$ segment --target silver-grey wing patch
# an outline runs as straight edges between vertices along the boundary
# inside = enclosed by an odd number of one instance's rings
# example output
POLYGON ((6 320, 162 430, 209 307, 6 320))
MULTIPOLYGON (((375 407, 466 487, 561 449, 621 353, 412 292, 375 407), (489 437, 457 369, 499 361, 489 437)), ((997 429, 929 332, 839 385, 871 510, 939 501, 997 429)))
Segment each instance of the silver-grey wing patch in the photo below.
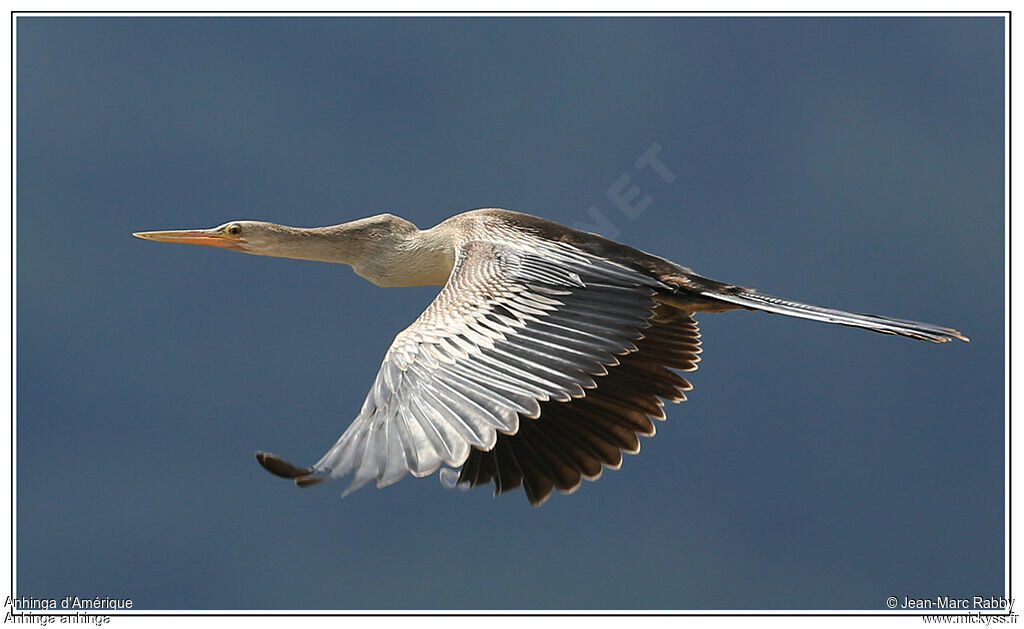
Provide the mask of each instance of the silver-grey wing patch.
POLYGON ((466 461, 472 448, 489 451, 497 442, 498 433, 513 435, 519 430, 520 417, 537 418, 543 402, 577 399, 626 354, 634 351, 656 305, 652 297, 662 284, 646 275, 562 244, 524 237, 518 242, 473 240, 460 246, 449 282, 417 320, 395 338, 358 416, 333 447, 312 467, 313 478, 353 477, 347 493, 373 480, 382 488, 407 475, 426 476, 444 464, 457 468, 466 461))

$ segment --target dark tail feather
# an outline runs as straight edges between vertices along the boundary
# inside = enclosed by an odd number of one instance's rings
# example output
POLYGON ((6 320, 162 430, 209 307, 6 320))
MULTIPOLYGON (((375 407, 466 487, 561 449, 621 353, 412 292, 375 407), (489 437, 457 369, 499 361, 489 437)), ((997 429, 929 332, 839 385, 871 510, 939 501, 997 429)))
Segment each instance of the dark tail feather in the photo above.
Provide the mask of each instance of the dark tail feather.
POLYGON ((855 313, 815 306, 754 292, 742 291, 733 293, 712 291, 703 291, 702 295, 714 298, 729 303, 753 309, 796 317, 857 327, 880 333, 900 335, 933 342, 946 342, 956 338, 966 341, 970 340, 957 330, 927 323, 881 316, 855 313))

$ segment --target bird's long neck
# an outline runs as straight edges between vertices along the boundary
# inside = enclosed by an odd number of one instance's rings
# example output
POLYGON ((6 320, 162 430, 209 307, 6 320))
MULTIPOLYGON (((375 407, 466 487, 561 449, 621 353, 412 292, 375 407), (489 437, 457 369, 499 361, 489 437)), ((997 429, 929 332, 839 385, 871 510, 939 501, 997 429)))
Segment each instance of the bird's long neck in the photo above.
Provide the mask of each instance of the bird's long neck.
POLYGON ((440 233, 433 230, 420 230, 413 227, 413 231, 366 243, 362 257, 350 263, 357 274, 380 286, 391 287, 433 285, 445 285, 450 275, 455 261, 455 247, 447 233, 440 233))
POLYGON ((438 229, 420 230, 411 223, 397 217, 386 215, 328 227, 308 228, 283 227, 279 246, 265 255, 350 264, 359 275, 380 286, 444 285, 447 281, 454 263, 454 245, 447 231, 438 229))

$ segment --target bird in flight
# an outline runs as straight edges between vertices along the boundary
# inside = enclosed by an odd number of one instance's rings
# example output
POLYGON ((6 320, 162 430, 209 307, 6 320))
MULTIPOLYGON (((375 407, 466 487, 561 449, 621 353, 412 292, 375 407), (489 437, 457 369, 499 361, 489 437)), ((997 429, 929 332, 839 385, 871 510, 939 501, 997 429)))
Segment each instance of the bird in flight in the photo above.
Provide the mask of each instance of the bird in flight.
POLYGON ((444 286, 419 318, 395 337, 356 419, 318 462, 305 469, 264 451, 255 454, 262 467, 303 487, 351 474, 349 492, 372 481, 382 488, 410 474, 420 478, 440 469, 445 484, 475 486, 494 483, 496 495, 522 486, 530 503, 541 505, 555 489, 567 494, 622 462, 622 453, 638 453, 642 436, 655 434, 654 420, 665 419, 664 401, 681 402, 692 386, 679 372, 696 370, 701 348, 695 313, 748 309, 844 325, 934 342, 969 339, 956 330, 932 324, 813 306, 702 277, 686 267, 591 233, 579 231, 530 215, 502 209, 479 209, 456 215, 425 231, 398 216, 384 214, 328 227, 300 228, 249 220, 233 221, 211 229, 137 232, 133 235, 149 240, 209 245, 252 254, 349 264, 361 276, 380 286, 444 286))

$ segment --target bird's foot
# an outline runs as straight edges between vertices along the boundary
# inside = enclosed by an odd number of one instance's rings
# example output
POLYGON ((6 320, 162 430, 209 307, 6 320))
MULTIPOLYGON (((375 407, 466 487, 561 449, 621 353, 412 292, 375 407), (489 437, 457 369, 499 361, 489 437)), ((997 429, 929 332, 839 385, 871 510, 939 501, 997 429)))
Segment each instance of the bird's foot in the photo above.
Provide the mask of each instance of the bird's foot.
POLYGON ((274 454, 261 451, 256 451, 256 458, 263 468, 275 475, 284 478, 293 479, 296 485, 300 487, 306 487, 314 485, 325 480, 323 477, 316 476, 314 471, 310 468, 302 468, 284 460, 274 454))

